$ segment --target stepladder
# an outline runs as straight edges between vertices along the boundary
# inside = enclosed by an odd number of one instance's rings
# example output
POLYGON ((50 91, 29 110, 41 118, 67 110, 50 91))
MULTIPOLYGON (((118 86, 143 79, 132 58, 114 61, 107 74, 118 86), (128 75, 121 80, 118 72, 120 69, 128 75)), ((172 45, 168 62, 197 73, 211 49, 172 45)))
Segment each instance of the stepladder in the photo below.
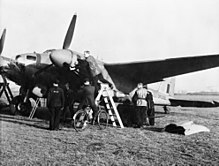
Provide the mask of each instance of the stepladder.
POLYGON ((108 84, 101 84, 101 87, 97 96, 95 100, 96 103, 99 103, 102 98, 104 103, 107 113, 108 112, 110 120, 112 121, 112 125, 115 127, 117 127, 117 125, 116 120, 118 123, 120 128, 124 128, 124 126, 119 114, 118 109, 117 111, 117 107, 113 99, 113 94, 114 94, 112 89, 110 89, 108 84))
POLYGON ((37 98, 37 99, 30 113, 29 118, 32 119, 35 113, 38 106, 40 102, 40 98, 37 98))

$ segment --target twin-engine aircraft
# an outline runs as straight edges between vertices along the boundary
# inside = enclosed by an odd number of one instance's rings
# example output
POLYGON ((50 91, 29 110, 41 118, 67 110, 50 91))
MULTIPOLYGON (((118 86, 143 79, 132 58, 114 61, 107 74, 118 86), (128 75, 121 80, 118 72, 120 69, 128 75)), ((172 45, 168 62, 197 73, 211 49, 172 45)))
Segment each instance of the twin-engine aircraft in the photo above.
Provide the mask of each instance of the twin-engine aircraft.
MULTIPOLYGON (((76 92, 80 87, 85 77, 93 78, 92 77, 88 68, 84 66, 85 58, 83 54, 70 50, 69 47, 71 43, 74 32, 77 15, 74 15, 71 21, 65 37, 62 49, 53 49, 47 50, 42 53, 29 53, 17 55, 14 60, 0 55, 1 74, 5 76, 10 80, 21 86, 20 91, 20 95, 15 97, 12 102, 16 110, 24 113, 30 105, 29 98, 45 97, 47 94, 47 90, 51 87, 54 80, 59 79, 61 84, 69 83, 72 90, 76 92), (4 60, 9 61, 6 66, 3 66, 4 60)), ((115 91, 127 94, 133 90, 139 82, 146 84, 162 81, 165 78, 187 73, 211 68, 219 66, 219 54, 215 55, 210 55, 189 57, 173 58, 161 60, 132 62, 126 63, 116 63, 110 64, 101 62, 97 60, 99 67, 101 70, 104 78, 113 85, 115 91)), ((4 30, 0 42, 0 54, 2 53, 5 39, 6 30, 4 30)))

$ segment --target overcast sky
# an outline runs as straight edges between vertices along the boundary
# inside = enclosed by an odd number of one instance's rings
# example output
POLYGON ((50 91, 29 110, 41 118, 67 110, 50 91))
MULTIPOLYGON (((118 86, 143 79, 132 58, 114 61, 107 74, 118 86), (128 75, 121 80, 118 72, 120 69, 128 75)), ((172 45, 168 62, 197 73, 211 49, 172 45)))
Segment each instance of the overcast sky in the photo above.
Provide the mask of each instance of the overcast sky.
MULTIPOLYGON (((86 50, 90 50, 93 55, 97 56, 105 62, 125 62, 145 60, 153 60, 176 57, 213 54, 219 54, 219 0, 134 0, 94 0, 90 1, 82 0, 17 0, 0 0, 0 27, 1 33, 5 27, 7 32, 4 50, 2 54, 9 57, 13 57, 17 54, 32 52, 42 52, 47 49, 56 48, 62 48, 64 37, 73 14, 76 12, 78 16, 76 26, 74 37, 70 48, 79 52, 86 50)), ((190 91, 213 90, 219 91, 219 68, 217 68, 184 75, 178 76, 176 82, 176 91, 190 91)))

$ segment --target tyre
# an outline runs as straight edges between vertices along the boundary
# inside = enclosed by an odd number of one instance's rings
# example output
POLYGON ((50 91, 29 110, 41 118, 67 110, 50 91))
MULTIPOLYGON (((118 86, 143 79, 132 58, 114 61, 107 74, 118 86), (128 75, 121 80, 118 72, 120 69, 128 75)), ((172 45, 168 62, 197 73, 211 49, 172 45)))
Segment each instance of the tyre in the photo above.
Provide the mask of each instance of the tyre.
POLYGON ((19 95, 19 96, 14 97, 11 103, 10 104, 10 110, 11 114, 15 115, 16 114, 18 113, 25 116, 29 115, 30 112, 32 107, 31 108, 31 104, 29 100, 25 103, 23 103, 23 99, 22 96, 19 95))
POLYGON ((170 108, 167 106, 165 106, 163 107, 165 114, 169 114, 170 112, 170 108))
POLYGON ((109 119, 108 114, 105 110, 100 110, 97 117, 97 122, 101 130, 106 128, 108 125, 108 117, 109 119))
POLYGON ((80 110, 78 111, 77 111, 73 117, 73 126, 75 129, 75 130, 79 132, 80 131, 84 130, 87 126, 88 120, 88 116, 84 110, 80 110))
POLYGON ((23 102, 22 101, 22 97, 20 96, 15 96, 12 100, 10 104, 10 112, 12 115, 16 115, 14 114, 18 113, 19 105, 19 103, 23 102))

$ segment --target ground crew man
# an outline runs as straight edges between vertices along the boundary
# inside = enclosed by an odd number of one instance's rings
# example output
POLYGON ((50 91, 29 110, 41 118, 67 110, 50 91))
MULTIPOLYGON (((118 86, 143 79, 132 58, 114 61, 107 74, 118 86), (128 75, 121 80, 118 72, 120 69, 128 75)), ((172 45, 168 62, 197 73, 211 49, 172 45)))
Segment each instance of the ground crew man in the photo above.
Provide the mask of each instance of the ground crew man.
POLYGON ((53 87, 50 88, 48 94, 47 101, 47 105, 49 109, 51 115, 50 116, 50 122, 49 129, 52 130, 59 130, 59 125, 61 113, 64 108, 64 104, 65 102, 63 89, 60 88, 58 84, 59 84, 59 81, 57 80, 53 83, 53 87))
POLYGON ((63 90, 64 88, 64 92, 65 100, 63 114, 62 113, 63 117, 63 122, 66 122, 67 114, 70 113, 72 118, 73 114, 73 108, 69 108, 72 107, 73 107, 74 98, 73 95, 73 91, 71 88, 70 90, 69 83, 67 82, 64 87, 63 90))
POLYGON ((91 85, 89 80, 87 77, 84 82, 84 84, 80 90, 78 92, 81 97, 82 100, 81 101, 78 107, 78 111, 80 109, 82 109, 87 106, 90 106, 92 108, 93 112, 93 118, 94 116, 93 120, 96 116, 98 111, 98 109, 95 103, 94 92, 95 94, 95 87, 91 85))
POLYGON ((147 113, 147 117, 146 118, 148 117, 149 121, 149 124, 153 126, 155 122, 155 118, 154 115, 155 117, 155 112, 154 105, 153 96, 151 92, 149 90, 146 98, 148 109, 147 113))
POLYGON ((91 54, 90 56, 90 51, 85 51, 84 54, 85 60, 88 62, 91 74, 93 77, 98 75, 101 74, 101 70, 98 65, 95 59, 91 54))
POLYGON ((105 79, 102 74, 102 71, 99 66, 95 59, 92 55, 91 56, 89 51, 85 51, 84 53, 85 59, 88 63, 89 69, 92 77, 92 81, 94 82, 92 82, 95 87, 95 93, 96 95, 99 89, 98 82, 98 80, 102 82, 102 83, 106 83, 109 84, 110 87, 113 85, 105 79))
POLYGON ((148 93, 147 89, 144 88, 142 83, 139 83, 137 86, 137 90, 136 90, 134 95, 132 99, 132 100, 136 107, 134 108, 136 109, 135 114, 135 123, 137 126, 138 127, 143 127, 143 124, 146 124, 147 108, 147 103, 146 98, 148 93))

